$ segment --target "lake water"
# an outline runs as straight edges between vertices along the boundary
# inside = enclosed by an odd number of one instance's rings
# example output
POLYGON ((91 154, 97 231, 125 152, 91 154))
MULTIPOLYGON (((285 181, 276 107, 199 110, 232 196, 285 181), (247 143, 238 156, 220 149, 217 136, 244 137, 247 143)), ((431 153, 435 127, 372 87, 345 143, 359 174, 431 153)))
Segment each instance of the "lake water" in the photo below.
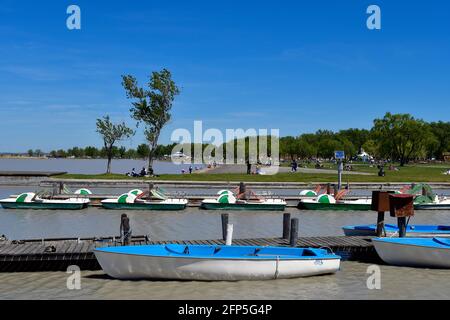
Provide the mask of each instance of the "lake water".
MULTIPOLYGON (((438 270, 418 269, 381 266, 381 290, 369 290, 366 285, 368 264, 355 262, 343 262, 341 270, 334 275, 286 280, 225 282, 165 281, 121 281, 108 278, 100 271, 82 271, 81 290, 68 290, 66 286, 67 274, 63 272, 17 273, 0 273, 0 299, 266 299, 450 299, 450 270, 438 270)), ((54 237, 103 236, 119 234, 120 213, 125 212, 129 215, 134 234, 148 234, 154 240, 216 239, 221 237, 221 212, 207 211, 191 208, 178 212, 107 211, 100 208, 90 208, 80 211, 14 210, 0 209, 0 234, 4 234, 11 239, 54 237)), ((371 212, 335 212, 301 211, 289 207, 288 212, 300 220, 299 235, 307 236, 342 235, 341 225, 374 223, 377 215, 371 212)), ((265 237, 279 237, 282 232, 282 213, 278 212, 230 212, 230 222, 234 224, 234 238, 265 237)), ((418 211, 410 223, 420 224, 450 224, 450 211, 418 211)), ((23 187, 0 188, 1 198, 27 190, 23 187)), ((392 218, 388 218, 388 222, 395 223, 392 218)))
MULTIPOLYGON (((0 171, 64 171, 69 173, 88 174, 100 174, 106 171, 107 159, 19 159, 0 158, 0 171)), ((136 172, 140 172, 143 167, 147 167, 147 160, 121 159, 112 159, 112 172, 117 173, 125 173, 130 172, 134 167, 136 172)), ((153 166, 155 174, 174 174, 181 173, 182 170, 188 171, 190 164, 176 164, 169 161, 154 161, 153 166)), ((192 165, 194 166, 200 167, 203 165, 192 165)))

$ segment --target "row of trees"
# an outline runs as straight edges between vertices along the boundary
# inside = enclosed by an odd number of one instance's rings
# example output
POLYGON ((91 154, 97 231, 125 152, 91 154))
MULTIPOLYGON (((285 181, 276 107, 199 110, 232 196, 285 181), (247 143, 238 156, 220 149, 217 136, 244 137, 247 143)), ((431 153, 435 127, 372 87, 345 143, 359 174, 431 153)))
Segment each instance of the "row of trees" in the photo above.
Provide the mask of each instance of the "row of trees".
MULTIPOLYGON (((57 150, 53 150, 48 153, 48 157, 59 158, 85 158, 87 159, 108 158, 108 151, 104 148, 97 148, 93 146, 88 146, 86 147, 75 147, 65 150, 61 149, 57 150)), ((127 148, 123 146, 118 147, 114 145, 111 149, 111 157, 118 159, 147 159, 149 154, 149 146, 146 144, 139 144, 136 149, 132 148, 127 148)), ((162 158, 170 154, 174 144, 168 145, 158 145, 154 153, 155 158, 162 158)))
MULTIPOLYGON (((427 123, 408 114, 396 114, 386 113, 383 118, 375 119, 370 130, 353 128, 336 132, 325 130, 294 136, 281 137, 279 141, 279 149, 281 157, 294 159, 309 159, 313 158, 332 159, 336 150, 344 150, 347 157, 349 158, 359 153, 363 150, 378 159, 389 159, 393 161, 398 161, 403 165, 414 159, 442 159, 443 153, 450 150, 450 122, 433 122, 427 123)), ((127 149, 123 147, 117 147, 113 144, 119 140, 117 136, 125 136, 132 134, 132 129, 124 129, 124 124, 113 125, 106 116, 97 126, 105 138, 105 146, 101 149, 91 146, 83 148, 76 147, 66 150, 58 150, 50 152, 50 156, 54 157, 99 158, 108 158, 108 167, 112 158, 135 158, 148 159, 151 153, 152 159, 161 158, 172 154, 175 144, 163 145, 154 145, 142 144, 135 149, 127 149), (109 137, 108 133, 114 133, 113 127, 122 132, 115 137, 109 137)), ((235 139, 222 145, 220 149, 225 159, 229 149, 233 147, 233 153, 236 158, 239 154, 237 146, 239 140, 235 139)), ((214 146, 205 144, 201 146, 201 151, 209 151, 214 157, 216 150, 214 146)), ((192 155, 195 145, 183 145, 182 150, 185 154, 192 155)), ((245 159, 253 158, 249 155, 249 137, 245 139, 245 159)), ((268 150, 268 157, 271 153, 271 139, 267 136, 268 150)), ((40 150, 28 152, 35 155, 42 154, 40 150)), ((261 137, 256 137, 257 145, 261 137)))
POLYGON ((371 130, 361 129, 349 129, 336 132, 325 130, 320 130, 313 134, 303 134, 297 137, 289 136, 280 139, 280 153, 291 158, 332 158, 335 150, 344 150, 348 157, 354 156, 363 150, 378 159, 389 159, 395 161, 399 161, 402 166, 414 159, 443 159, 443 153, 450 150, 450 122, 427 122, 415 118, 409 114, 398 114, 386 113, 383 118, 375 119, 371 130))

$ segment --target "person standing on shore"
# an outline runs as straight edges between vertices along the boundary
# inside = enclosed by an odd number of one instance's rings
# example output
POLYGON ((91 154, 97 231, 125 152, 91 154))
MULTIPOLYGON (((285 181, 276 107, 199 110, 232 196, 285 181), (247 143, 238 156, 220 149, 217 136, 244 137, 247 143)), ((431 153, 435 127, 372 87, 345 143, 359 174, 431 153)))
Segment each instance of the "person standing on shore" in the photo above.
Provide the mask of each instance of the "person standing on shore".
POLYGON ((120 234, 122 238, 122 244, 125 245, 129 245, 129 244, 131 237, 131 233, 132 233, 128 216, 126 214, 122 214, 121 217, 120 230, 120 234))
POLYGON ((291 164, 291 172, 297 172, 297 169, 298 165, 296 160, 294 158, 291 164))
POLYGON ((247 174, 250 175, 251 173, 251 164, 249 160, 249 159, 246 160, 247 170, 247 174))

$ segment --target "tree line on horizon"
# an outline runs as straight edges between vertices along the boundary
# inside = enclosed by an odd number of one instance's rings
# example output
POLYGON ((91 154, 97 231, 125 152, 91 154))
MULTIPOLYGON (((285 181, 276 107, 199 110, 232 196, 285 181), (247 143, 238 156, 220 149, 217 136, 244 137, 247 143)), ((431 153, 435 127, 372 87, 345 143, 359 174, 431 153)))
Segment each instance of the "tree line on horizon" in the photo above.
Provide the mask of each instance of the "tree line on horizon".
POLYGON ((343 150, 348 159, 364 151, 375 158, 397 162, 402 166, 412 160, 427 159, 443 160, 445 152, 450 151, 450 122, 427 122, 421 119, 417 119, 409 114, 394 114, 387 112, 383 118, 374 119, 372 129, 362 129, 352 128, 335 132, 327 130, 320 130, 313 134, 303 134, 296 137, 291 136, 280 138, 280 153, 293 158, 316 158, 333 159, 335 150, 343 150))
MULTIPOLYGON (((332 159, 335 151, 340 150, 344 151, 348 159, 364 151, 377 159, 387 159, 398 162, 403 165, 414 159, 437 159, 442 160, 444 153, 450 151, 450 122, 426 122, 420 119, 416 119, 408 114, 395 114, 387 113, 383 118, 374 120, 374 126, 370 129, 364 129, 352 128, 338 131, 324 130, 319 130, 314 133, 307 133, 296 136, 284 136, 279 139, 279 145, 280 157, 292 159, 332 159)), ((84 148, 76 147, 66 150, 54 150, 49 153, 50 157, 103 158, 107 157, 107 151, 103 148, 89 146, 84 148)), ((119 159, 148 159, 149 151, 149 144, 140 144, 136 149, 112 146, 112 157, 119 159)), ((153 152, 154 159, 161 159, 171 155, 176 143, 164 145, 157 145, 153 152)), ((238 139, 222 144, 222 149, 226 158, 227 148, 233 147, 235 158, 237 154, 236 149, 238 139)), ((184 146, 183 150, 187 154, 194 150, 194 144, 184 146)), ((245 156, 248 157, 249 138, 245 137, 245 156)), ((205 150, 210 144, 204 144, 200 147, 205 150)), ((271 147, 269 142, 268 148, 270 156, 271 147)))

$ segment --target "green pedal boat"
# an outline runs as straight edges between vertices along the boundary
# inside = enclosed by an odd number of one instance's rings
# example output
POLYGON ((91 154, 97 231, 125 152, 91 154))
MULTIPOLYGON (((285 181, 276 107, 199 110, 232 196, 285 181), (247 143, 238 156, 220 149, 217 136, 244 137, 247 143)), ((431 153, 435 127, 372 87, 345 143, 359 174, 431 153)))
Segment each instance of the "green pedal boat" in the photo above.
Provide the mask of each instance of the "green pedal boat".
POLYGON ((268 199, 258 198, 254 199, 246 200, 237 199, 234 195, 232 191, 226 190, 222 190, 218 192, 218 197, 210 199, 204 199, 201 204, 201 209, 212 210, 262 210, 279 211, 283 211, 286 206, 286 202, 282 199, 268 199))
POLYGON ((146 210, 184 210, 189 200, 185 199, 168 198, 166 199, 143 199, 142 196, 143 195, 142 191, 136 189, 124 194, 114 199, 106 199, 101 202, 102 206, 107 209, 146 210))
POLYGON ((82 209, 87 207, 90 201, 89 199, 85 198, 77 198, 77 197, 65 199, 47 199, 39 197, 34 192, 30 192, 20 194, 16 197, 12 197, 0 200, 1 206, 6 209, 42 209, 65 210, 77 210, 82 209))
POLYGON ((323 194, 313 199, 305 199, 301 200, 298 204, 298 209, 311 210, 324 210, 347 211, 366 211, 371 210, 371 199, 344 200, 337 200, 331 195, 323 194))

